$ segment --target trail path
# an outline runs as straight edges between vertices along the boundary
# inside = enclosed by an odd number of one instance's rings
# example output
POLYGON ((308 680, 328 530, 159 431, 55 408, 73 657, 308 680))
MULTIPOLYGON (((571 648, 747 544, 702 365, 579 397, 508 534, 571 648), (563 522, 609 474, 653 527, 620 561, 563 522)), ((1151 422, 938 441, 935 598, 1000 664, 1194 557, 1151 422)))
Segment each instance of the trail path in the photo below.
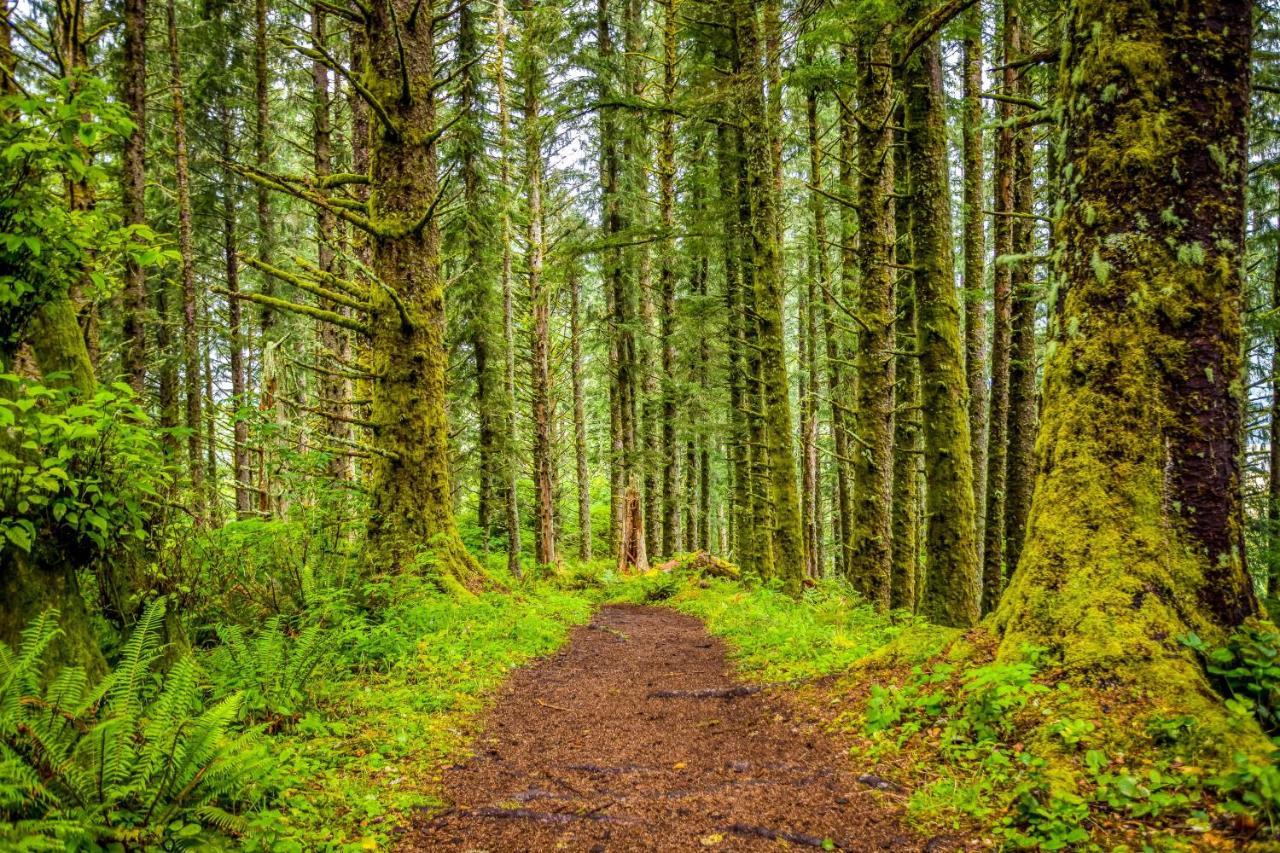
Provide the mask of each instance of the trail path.
POLYGON ((498 698, 472 759, 445 772, 444 784, 452 808, 414 826, 403 839, 404 850, 533 851, 746 850, 821 849, 825 838, 838 849, 863 851, 942 849, 910 833, 876 797, 836 744, 810 726, 796 721, 784 698, 735 682, 721 642, 709 636, 697 619, 662 608, 605 607, 588 626, 576 628, 569 643, 556 655, 515 673, 498 698))

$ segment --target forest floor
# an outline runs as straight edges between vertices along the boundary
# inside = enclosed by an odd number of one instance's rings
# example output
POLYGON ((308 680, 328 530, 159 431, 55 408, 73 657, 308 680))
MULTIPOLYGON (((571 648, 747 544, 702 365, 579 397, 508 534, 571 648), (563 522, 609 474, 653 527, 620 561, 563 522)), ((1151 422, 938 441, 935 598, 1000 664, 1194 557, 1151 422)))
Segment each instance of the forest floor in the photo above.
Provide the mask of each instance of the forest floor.
POLYGON ((471 758, 445 770, 442 796, 453 806, 415 822, 402 839, 403 850, 553 850, 778 849, 784 847, 854 850, 942 850, 955 846, 953 838, 925 839, 909 831, 900 814, 876 790, 883 780, 860 774, 841 747, 791 704, 783 692, 738 683, 721 639, 711 637, 698 619, 663 607, 606 606, 586 625, 574 629, 569 643, 556 654, 515 672, 495 699, 471 758))

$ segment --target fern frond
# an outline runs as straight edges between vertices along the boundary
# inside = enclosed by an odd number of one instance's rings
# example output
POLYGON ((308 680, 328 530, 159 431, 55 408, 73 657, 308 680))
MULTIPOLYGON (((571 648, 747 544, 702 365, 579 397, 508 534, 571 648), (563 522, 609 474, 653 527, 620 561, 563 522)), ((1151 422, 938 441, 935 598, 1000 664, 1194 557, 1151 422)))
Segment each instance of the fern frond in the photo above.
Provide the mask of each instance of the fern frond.
POLYGON ((131 720, 140 716, 144 697, 144 688, 150 680, 152 666, 161 654, 160 640, 165 612, 165 599, 161 596, 148 604, 129 638, 121 648, 121 660, 114 674, 113 681, 106 699, 113 710, 131 720))

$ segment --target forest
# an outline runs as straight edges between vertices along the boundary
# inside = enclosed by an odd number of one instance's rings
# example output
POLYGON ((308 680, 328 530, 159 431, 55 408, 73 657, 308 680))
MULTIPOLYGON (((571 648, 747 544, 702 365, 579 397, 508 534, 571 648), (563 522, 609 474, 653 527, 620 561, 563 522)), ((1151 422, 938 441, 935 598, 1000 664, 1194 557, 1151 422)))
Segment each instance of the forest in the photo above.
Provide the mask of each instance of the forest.
POLYGON ((1127 850, 1280 850, 1280 417, 1280 2, 1231 0, 0 0, 0 850, 1127 850))

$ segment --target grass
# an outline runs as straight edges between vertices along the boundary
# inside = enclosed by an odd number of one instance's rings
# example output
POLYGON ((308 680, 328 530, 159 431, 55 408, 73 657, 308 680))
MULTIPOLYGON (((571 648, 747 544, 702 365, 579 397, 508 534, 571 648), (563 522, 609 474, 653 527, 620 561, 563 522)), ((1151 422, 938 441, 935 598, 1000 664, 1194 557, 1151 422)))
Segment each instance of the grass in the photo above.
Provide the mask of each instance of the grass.
POLYGON ((903 785, 910 793, 898 802, 922 836, 955 834, 1003 849, 1156 850, 1225 849, 1280 849, 1274 840, 1280 776, 1273 763, 1237 759, 1233 767, 1199 766, 1208 755, 1196 738, 1194 721, 1166 721, 1112 693, 1068 685, 1044 650, 1027 648, 1020 662, 995 657, 996 638, 983 626, 968 632, 932 626, 906 613, 877 613, 840 582, 821 581, 798 602, 773 589, 680 573, 648 573, 609 585, 609 601, 664 604, 703 619, 711 632, 724 638, 743 677, 757 682, 790 684, 793 703, 848 746, 851 763, 903 785), (1134 733, 1128 750, 1115 751, 1105 734, 1118 725, 1134 733))
MULTIPOLYGON (((336 673, 316 678, 313 708, 271 739, 280 768, 273 808, 259 812, 243 847, 250 850, 354 850, 386 848, 414 810, 437 808, 442 769, 465 755, 485 706, 511 670, 558 648, 599 603, 661 604, 695 616, 725 641, 744 679, 791 686, 791 700, 849 748, 849 760, 910 790, 902 805, 921 834, 956 833, 1008 848, 1093 849, 1120 843, 1122 849, 1184 849, 1195 841, 1238 839, 1234 830, 1208 831, 1222 822, 1224 798, 1192 774, 1187 762, 1152 745, 1124 756, 1102 751, 1090 698, 1056 683, 1051 664, 1007 662, 994 658, 993 637, 982 628, 967 632, 932 626, 905 612, 878 613, 841 582, 823 581, 795 601, 777 590, 682 570, 617 578, 605 562, 566 570, 473 599, 454 599, 406 578, 365 589, 376 622, 338 602, 327 619, 342 633, 336 673)), ((1248 768, 1255 796, 1273 802, 1274 768, 1248 768)))
POLYGON ((512 592, 493 593, 462 601, 404 580, 371 592, 388 598, 381 620, 350 629, 340 657, 347 674, 317 679, 315 707, 272 744, 280 764, 279 799, 275 808, 258 814, 244 849, 280 851, 384 849, 412 810, 441 806, 434 791, 444 765, 464 755, 486 703, 511 670, 562 645, 571 626, 588 620, 593 606, 589 597, 539 582, 512 592))

